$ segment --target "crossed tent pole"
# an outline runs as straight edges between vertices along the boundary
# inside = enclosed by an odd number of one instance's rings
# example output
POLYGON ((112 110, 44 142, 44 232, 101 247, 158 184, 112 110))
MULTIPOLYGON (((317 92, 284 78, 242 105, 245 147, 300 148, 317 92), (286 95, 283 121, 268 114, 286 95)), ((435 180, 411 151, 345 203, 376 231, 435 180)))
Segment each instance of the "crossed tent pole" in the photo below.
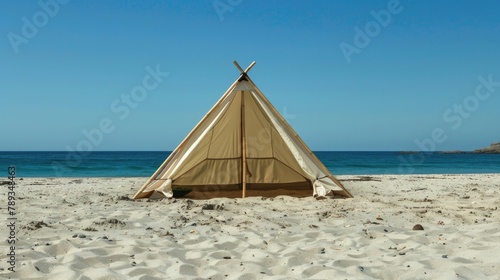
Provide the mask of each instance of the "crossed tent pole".
POLYGON ((233 62, 236 67, 237 67, 240 72, 242 76, 243 77, 247 76, 248 71, 250 71, 252 67, 257 63, 254 61, 244 70, 242 69, 236 60, 233 61, 233 62))

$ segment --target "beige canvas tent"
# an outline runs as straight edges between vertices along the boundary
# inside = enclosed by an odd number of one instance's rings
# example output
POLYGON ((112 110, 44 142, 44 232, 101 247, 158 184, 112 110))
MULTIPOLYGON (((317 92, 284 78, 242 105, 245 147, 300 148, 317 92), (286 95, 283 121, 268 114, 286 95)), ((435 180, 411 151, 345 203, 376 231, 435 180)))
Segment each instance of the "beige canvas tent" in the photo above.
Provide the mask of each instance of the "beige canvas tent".
POLYGON ((247 75, 255 61, 245 71, 234 61, 241 74, 218 101, 136 194, 134 198, 145 198, 156 194, 171 198, 176 189, 189 189, 203 197, 225 196, 230 197, 292 195, 300 196, 304 194, 318 196, 333 195, 347 197, 353 197, 315 156, 247 75))

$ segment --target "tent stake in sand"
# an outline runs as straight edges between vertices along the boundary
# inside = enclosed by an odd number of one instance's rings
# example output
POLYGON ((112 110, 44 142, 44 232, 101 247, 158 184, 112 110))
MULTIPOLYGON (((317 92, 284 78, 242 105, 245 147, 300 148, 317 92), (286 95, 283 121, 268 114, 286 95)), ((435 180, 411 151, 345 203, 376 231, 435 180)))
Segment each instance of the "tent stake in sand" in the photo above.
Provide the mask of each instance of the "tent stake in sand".
POLYGON ((134 198, 147 198, 154 194, 166 197, 172 197, 175 189, 192 191, 187 197, 196 198, 207 198, 217 196, 235 197, 287 195, 306 196, 312 193, 314 197, 330 195, 345 197, 353 197, 311 151, 248 76, 248 72, 255 64, 255 60, 244 71, 235 60, 234 63, 241 74, 218 101, 136 194, 134 198))

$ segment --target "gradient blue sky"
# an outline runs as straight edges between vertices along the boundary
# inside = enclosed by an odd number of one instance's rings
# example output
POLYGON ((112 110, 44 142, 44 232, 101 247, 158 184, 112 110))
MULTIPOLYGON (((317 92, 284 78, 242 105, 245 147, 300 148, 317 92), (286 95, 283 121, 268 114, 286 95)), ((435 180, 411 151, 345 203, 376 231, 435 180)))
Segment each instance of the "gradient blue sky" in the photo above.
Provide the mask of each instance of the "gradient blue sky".
POLYGON ((43 10, 38 1, 2 1, 0 12, 0 105, 0 151, 73 150, 86 138, 81 131, 97 129, 102 119, 110 119, 114 128, 92 150, 173 150, 240 74, 231 62, 236 58, 244 68, 253 60, 258 62, 249 75, 309 146, 313 150, 357 151, 376 150, 419 150, 415 142, 431 137, 436 128, 443 129, 435 150, 471 150, 500 140, 500 86, 482 101, 473 96, 481 76, 500 82, 500 1, 399 1, 400 12, 392 15, 390 21, 347 61, 340 47, 341 42, 355 46, 356 26, 362 30, 375 19, 370 11, 387 10, 389 1, 120 1, 73 1, 58 6, 59 11, 30 38, 14 48, 11 43, 12 35, 23 36, 24 16, 30 23, 43 21, 43 10), (170 74, 122 120, 110 105, 139 85, 147 74, 146 66, 157 67, 170 74), (454 111, 454 104, 461 104, 469 101, 467 118, 454 111), (213 3, 236 4, 219 17, 213 3))

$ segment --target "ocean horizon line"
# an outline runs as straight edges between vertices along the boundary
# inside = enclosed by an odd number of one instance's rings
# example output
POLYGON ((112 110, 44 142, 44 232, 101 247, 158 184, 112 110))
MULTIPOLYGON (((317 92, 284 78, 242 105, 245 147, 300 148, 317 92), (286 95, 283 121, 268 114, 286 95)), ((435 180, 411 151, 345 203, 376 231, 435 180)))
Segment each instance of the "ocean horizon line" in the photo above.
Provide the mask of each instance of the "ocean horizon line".
MULTIPOLYGON (((438 151, 429 153, 410 151, 313 151, 314 155, 319 159, 332 174, 341 175, 398 174, 466 174, 489 173, 500 173, 500 156, 496 154, 479 154, 468 152, 451 153, 438 151)), ((151 176, 172 152, 168 151, 97 151, 85 153, 75 153, 64 151, 5 151, 0 153, 0 167, 17 166, 19 177, 134 177, 151 176)))

